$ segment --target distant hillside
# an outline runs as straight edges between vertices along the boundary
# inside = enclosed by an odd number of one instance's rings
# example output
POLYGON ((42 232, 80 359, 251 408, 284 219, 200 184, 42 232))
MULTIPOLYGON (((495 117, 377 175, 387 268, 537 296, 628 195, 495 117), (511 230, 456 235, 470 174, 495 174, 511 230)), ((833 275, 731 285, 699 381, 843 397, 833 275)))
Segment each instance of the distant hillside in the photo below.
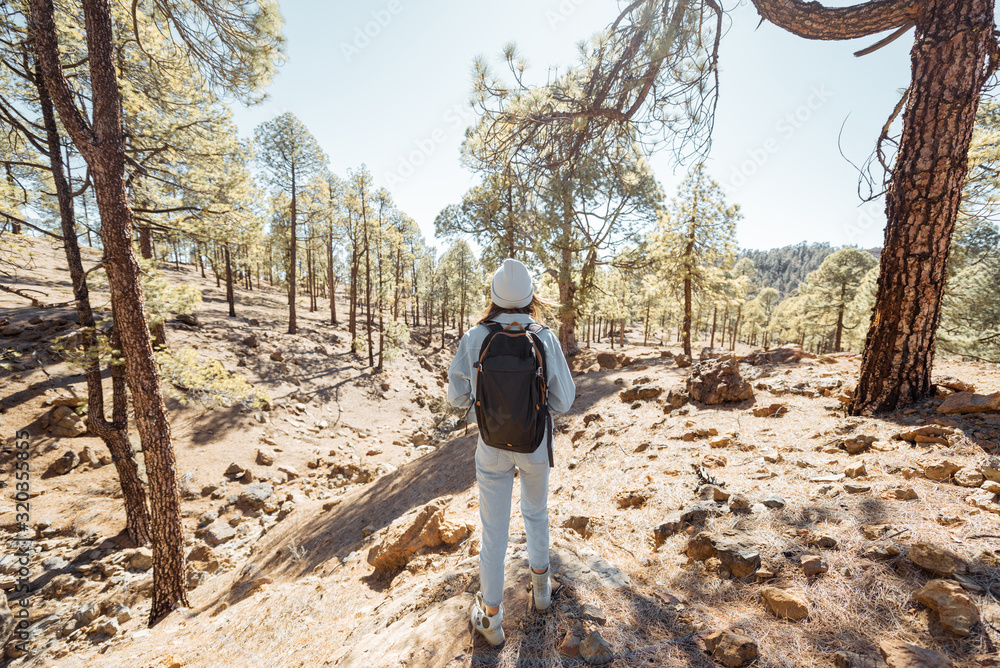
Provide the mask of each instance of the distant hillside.
MULTIPOLYGON (((748 249, 740 252, 739 257, 751 259, 758 273, 758 281, 762 287, 774 287, 784 297, 791 293, 800 283, 804 281, 809 273, 819 268, 825 258, 840 248, 832 246, 828 243, 801 243, 768 250, 756 250, 748 249)), ((881 249, 872 249, 868 251, 878 257, 881 249)))

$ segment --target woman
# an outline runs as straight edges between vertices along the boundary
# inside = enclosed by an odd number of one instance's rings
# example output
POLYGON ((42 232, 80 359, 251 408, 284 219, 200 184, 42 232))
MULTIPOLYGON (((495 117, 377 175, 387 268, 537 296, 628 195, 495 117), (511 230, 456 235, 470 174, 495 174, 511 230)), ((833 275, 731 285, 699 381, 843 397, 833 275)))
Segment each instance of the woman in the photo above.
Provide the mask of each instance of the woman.
MULTIPOLYGON (((484 443, 481 431, 475 456, 482 530, 482 543, 479 556, 481 591, 477 594, 471 613, 473 625, 493 646, 504 643, 502 597, 504 582, 504 563, 507 546, 515 466, 519 472, 521 492, 521 511, 526 531, 530 572, 530 584, 535 610, 548 610, 551 597, 551 580, 549 576, 549 542, 547 502, 552 422, 547 419, 543 437, 532 452, 522 453, 496 448, 484 443)), ((497 323, 512 332, 527 331, 546 308, 546 303, 534 294, 531 276, 523 263, 508 258, 493 276, 491 287, 492 302, 477 324, 463 336, 449 371, 449 402, 458 408, 467 409, 474 405, 478 369, 483 344, 490 332, 488 323, 497 323)), ((575 386, 557 337, 548 329, 531 328, 541 342, 545 369, 544 395, 551 413, 566 413, 575 398, 575 386)))

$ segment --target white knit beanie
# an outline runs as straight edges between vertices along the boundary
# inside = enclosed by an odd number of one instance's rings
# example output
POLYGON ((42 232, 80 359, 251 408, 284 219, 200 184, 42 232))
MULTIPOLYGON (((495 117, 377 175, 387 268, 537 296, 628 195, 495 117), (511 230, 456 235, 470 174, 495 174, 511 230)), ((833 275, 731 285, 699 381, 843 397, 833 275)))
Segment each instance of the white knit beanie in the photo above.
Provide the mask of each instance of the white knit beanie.
POLYGON ((507 258, 495 273, 492 280, 491 291, 492 301, 501 308, 513 309, 526 307, 531 303, 533 294, 532 280, 527 268, 524 264, 515 259, 507 258))

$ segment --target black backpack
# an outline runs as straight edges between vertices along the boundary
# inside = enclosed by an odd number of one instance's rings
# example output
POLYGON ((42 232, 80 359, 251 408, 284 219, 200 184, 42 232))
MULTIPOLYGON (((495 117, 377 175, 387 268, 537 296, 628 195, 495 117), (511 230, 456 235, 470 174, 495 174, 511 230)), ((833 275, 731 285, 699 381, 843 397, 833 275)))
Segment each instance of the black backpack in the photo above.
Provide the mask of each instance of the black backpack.
MULTIPOLYGON (((546 393, 546 372, 545 351, 538 333, 547 328, 534 322, 526 327, 516 322, 506 326, 500 323, 489 322, 483 324, 489 331, 481 347, 479 359, 474 365, 477 370, 475 401, 475 412, 482 440, 485 444, 499 449, 522 453, 534 452, 546 435, 546 428, 550 421, 546 393)), ((549 430, 547 447, 550 467, 554 466, 551 434, 549 430)))

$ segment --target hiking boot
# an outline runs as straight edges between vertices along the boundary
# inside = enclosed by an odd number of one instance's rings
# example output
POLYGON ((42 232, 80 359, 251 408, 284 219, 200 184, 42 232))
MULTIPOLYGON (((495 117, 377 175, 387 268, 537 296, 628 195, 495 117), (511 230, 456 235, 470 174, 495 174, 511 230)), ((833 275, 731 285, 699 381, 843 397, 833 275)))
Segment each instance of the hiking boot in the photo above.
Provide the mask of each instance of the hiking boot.
POLYGON ((490 645, 498 646, 504 643, 505 639, 504 632, 502 628, 503 611, 502 604, 496 615, 490 616, 486 614, 486 607, 483 601, 481 592, 478 592, 471 610, 471 620, 474 627, 487 641, 490 645))
POLYGON ((534 607, 537 611, 545 611, 550 607, 551 601, 551 590, 550 568, 547 568, 544 573, 538 574, 529 568, 530 578, 528 588, 532 591, 534 607))

